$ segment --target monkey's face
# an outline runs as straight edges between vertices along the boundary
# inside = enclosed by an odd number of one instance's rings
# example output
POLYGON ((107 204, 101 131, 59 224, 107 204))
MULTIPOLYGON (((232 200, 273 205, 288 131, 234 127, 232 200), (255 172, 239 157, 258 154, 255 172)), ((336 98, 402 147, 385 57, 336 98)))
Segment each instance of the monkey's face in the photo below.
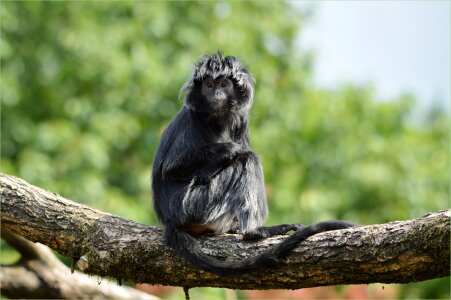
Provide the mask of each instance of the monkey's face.
POLYGON ((235 91, 233 82, 229 79, 222 77, 217 79, 208 78, 202 81, 202 94, 206 101, 208 106, 209 106, 214 110, 221 110, 226 109, 231 100, 235 99, 235 91))
POLYGON ((205 112, 213 116, 214 115, 218 116, 225 115, 236 109, 239 96, 234 81, 225 77, 220 77, 215 79, 208 77, 195 85, 192 92, 188 97, 188 103, 190 107, 195 108, 195 110, 205 112))

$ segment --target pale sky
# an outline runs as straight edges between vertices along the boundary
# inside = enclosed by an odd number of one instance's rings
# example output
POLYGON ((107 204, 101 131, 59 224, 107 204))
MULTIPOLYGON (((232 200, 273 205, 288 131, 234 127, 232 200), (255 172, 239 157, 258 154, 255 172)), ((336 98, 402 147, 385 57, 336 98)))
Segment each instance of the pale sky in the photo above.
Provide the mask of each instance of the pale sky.
POLYGON ((450 21, 450 1, 428 0, 430 1, 332 1, 300 2, 296 5, 313 7, 314 15, 301 32, 299 47, 316 49, 314 76, 315 81, 319 86, 334 87, 343 82, 374 82, 378 96, 383 100, 388 100, 404 92, 409 92, 416 96, 421 106, 427 106, 433 102, 440 102, 446 110, 450 111, 450 40, 451 36, 450 21))

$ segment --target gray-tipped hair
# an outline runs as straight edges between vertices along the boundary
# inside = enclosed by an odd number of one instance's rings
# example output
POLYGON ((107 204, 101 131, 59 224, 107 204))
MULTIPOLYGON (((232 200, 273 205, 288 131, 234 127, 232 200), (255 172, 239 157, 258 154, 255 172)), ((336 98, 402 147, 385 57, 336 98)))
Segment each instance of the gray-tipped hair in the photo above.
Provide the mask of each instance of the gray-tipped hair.
POLYGON ((245 97, 247 101, 252 102, 253 96, 254 78, 246 67, 234 56, 229 56, 223 57, 223 53, 219 51, 212 55, 204 55, 196 64, 192 76, 182 87, 180 93, 192 89, 196 83, 200 82, 206 78, 210 78, 215 79, 221 77, 225 77, 233 80, 239 86, 243 93, 243 97, 245 97))

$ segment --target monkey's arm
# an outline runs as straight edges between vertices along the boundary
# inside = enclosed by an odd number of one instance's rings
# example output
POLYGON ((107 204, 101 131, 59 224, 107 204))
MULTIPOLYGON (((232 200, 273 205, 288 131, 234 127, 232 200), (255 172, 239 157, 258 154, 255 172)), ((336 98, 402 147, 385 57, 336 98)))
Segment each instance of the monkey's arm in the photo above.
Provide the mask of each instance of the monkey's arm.
POLYGON ((218 172, 225 168, 242 155, 244 155, 247 151, 237 143, 231 142, 225 143, 215 143, 203 145, 197 149, 190 147, 192 145, 178 146, 176 145, 169 150, 162 164, 162 172, 163 178, 176 181, 191 181, 192 179, 197 177, 201 181, 207 181, 218 172))

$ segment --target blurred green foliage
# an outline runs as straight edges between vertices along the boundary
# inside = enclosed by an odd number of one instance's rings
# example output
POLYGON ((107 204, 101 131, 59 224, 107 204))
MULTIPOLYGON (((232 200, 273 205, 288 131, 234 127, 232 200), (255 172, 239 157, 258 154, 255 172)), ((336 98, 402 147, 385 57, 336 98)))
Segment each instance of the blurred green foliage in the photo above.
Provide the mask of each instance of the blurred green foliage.
MULTIPOLYGON (((347 219, 366 224, 414 218, 429 212, 449 207, 449 186, 448 114, 436 109, 414 125, 408 120, 415 103, 413 96, 401 95, 389 102, 382 102, 375 98, 375 87, 347 84, 336 90, 319 89, 313 85, 311 77, 314 55, 299 48, 297 42, 299 33, 308 21, 310 12, 297 9, 289 3, 276 1, 242 2, 136 2, 123 1, 102 2, 1 2, 1 171, 16 175, 32 183, 94 207, 148 224, 157 224, 151 207, 150 186, 150 169, 161 132, 183 103, 178 91, 190 75, 193 63, 203 54, 223 50, 226 55, 237 55, 248 64, 256 79, 255 100, 251 115, 251 136, 253 148, 262 157, 271 215, 267 223, 296 222, 306 223, 331 218, 347 219)), ((436 298, 450 296, 446 281, 435 280, 426 289, 416 285, 406 286, 403 296, 436 298)))

